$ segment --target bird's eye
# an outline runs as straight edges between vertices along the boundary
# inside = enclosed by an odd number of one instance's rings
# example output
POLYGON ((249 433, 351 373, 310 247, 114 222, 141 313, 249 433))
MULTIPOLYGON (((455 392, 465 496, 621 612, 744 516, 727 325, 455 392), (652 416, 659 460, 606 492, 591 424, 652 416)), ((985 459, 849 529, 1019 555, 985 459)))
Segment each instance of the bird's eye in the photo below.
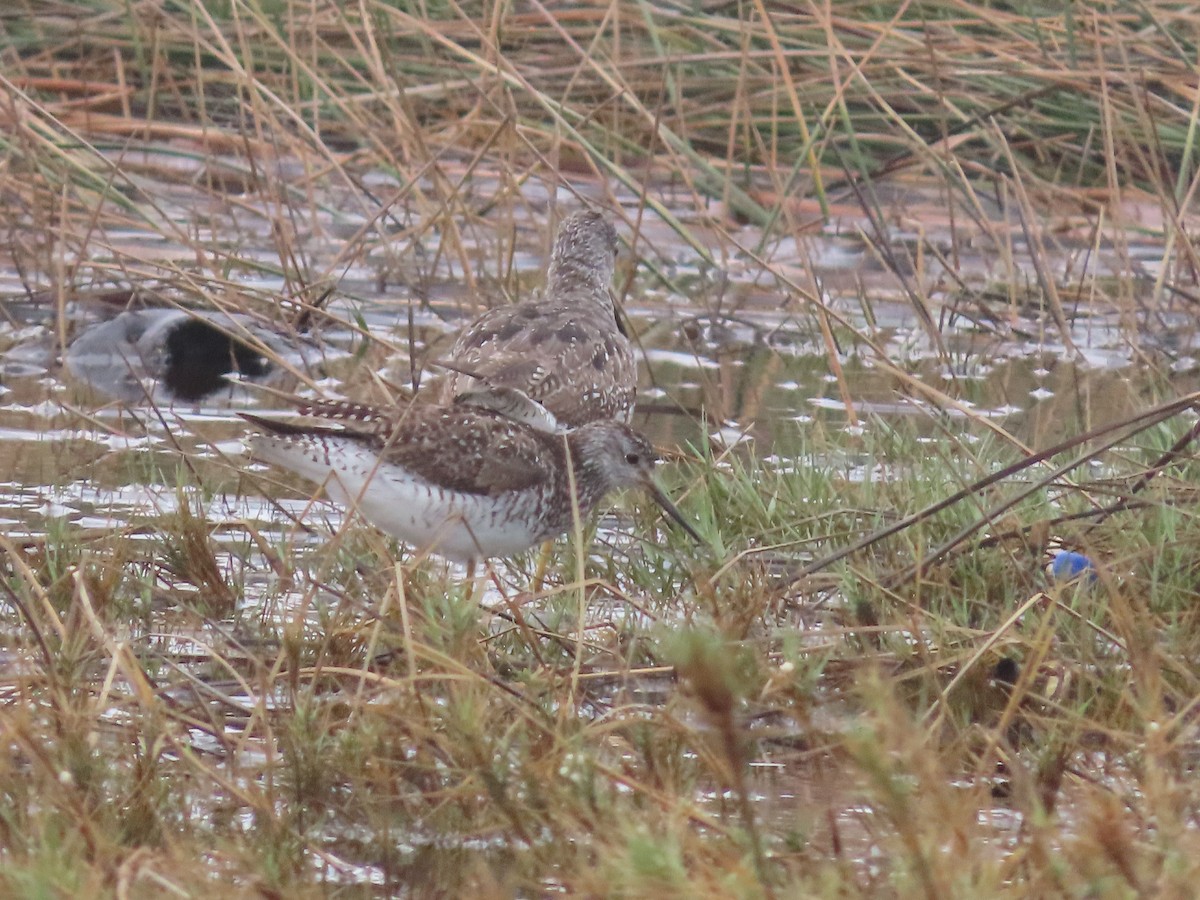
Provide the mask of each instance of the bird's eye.
POLYGON ((635 453, 627 454, 625 458, 627 463, 633 466, 638 465, 641 461, 641 457, 635 453))

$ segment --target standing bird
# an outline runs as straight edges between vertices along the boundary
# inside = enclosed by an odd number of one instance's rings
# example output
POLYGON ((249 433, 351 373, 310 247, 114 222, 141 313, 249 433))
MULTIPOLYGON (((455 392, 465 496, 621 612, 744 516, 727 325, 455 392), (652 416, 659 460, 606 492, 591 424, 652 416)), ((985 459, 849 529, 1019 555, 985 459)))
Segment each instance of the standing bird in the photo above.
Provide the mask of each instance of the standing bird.
MULTIPOLYGON (((355 509, 382 530, 414 546, 455 560, 468 561, 511 555, 570 531, 577 515, 585 518, 611 490, 638 485, 648 490, 663 509, 695 539, 701 539, 651 477, 658 457, 649 441, 625 424, 611 421, 595 422, 558 434, 487 408, 462 402, 448 407, 413 405, 397 413, 355 404, 343 406, 344 427, 287 424, 243 413, 244 418, 268 432, 251 440, 255 457, 280 465, 324 486, 333 500, 355 509)), ((337 417, 337 405, 325 402, 308 410, 329 418, 337 417)))
POLYGON ((567 429, 602 420, 631 421, 638 372, 634 350, 619 321, 610 289, 618 244, 616 230, 600 213, 586 210, 573 213, 562 222, 555 239, 544 290, 538 299, 485 312, 467 327, 457 339, 445 360, 454 373, 446 379, 440 399, 446 403, 482 384, 494 388, 515 388, 544 407, 567 429))

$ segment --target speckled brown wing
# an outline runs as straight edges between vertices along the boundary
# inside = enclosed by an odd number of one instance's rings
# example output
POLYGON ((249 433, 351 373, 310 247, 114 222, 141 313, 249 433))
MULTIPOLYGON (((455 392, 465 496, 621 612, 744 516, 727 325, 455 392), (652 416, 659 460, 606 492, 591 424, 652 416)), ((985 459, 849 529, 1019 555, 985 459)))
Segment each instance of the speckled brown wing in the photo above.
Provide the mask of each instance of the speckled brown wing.
POLYGON ((299 415, 313 417, 342 423, 364 433, 380 431, 390 432, 396 412, 377 405, 337 400, 315 399, 298 405, 296 410, 299 415))
POLYGON ((493 412, 468 408, 427 408, 415 410, 399 420, 389 435, 374 434, 369 436, 384 463, 398 466, 442 488, 473 494, 493 496, 507 492, 524 490, 554 479, 560 469, 565 448, 561 437, 544 433, 511 421, 493 412))
MULTIPOLYGON (((571 427, 607 418, 627 419, 632 410, 637 372, 633 350, 627 338, 617 329, 613 311, 581 309, 576 305, 537 303, 494 310, 477 320, 458 340, 447 357, 492 385, 517 388, 547 408, 562 424, 571 427)), ((472 387, 476 380, 458 372, 447 379, 442 398, 448 400, 472 387)))

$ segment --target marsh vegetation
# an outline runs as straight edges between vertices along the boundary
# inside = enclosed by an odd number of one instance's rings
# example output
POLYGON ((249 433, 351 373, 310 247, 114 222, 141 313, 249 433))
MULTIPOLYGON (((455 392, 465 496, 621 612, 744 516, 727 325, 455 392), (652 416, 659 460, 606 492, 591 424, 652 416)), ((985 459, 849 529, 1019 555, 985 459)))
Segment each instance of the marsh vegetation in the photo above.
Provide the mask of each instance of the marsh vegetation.
POLYGON ((1196 314, 1197 22, 1183 5, 987 4, 541 3, 19 1, 0 13, 0 614, 0 892, 7 896, 664 896, 1191 897, 1199 871, 1196 709, 1200 644, 1195 400, 1200 371, 1196 314), (614 287, 640 351, 637 425, 669 452, 668 487, 706 545, 669 529, 651 504, 630 496, 556 545, 541 578, 535 551, 476 575, 408 549, 243 455, 237 409, 284 413, 284 392, 385 402, 431 382, 433 361, 474 314, 536 291, 553 221, 586 202, 609 213, 625 245, 614 287), (199 400, 108 391, 65 363, 77 336, 119 312, 185 308, 302 350, 250 339, 277 379, 199 400), (1059 547, 1085 554, 1094 566, 1073 582, 1049 579, 1044 566, 1059 547))

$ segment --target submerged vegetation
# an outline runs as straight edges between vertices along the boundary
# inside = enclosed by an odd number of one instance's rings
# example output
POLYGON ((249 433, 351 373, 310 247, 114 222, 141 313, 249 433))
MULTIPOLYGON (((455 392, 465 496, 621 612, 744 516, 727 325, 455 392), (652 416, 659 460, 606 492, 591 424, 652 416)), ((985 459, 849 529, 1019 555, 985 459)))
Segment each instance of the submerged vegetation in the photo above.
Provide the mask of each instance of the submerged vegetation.
POLYGON ((1186 5, 987 4, 541 3, 19 1, 0 15, 0 193, 6 207, 0 420, 5 464, 0 595, 4 698, 0 714, 0 891, 6 896, 352 896, 1191 896, 1200 870, 1196 726, 1200 640, 1195 393, 1197 23, 1186 5), (576 207, 582 198, 610 212, 639 265, 623 262, 618 289, 646 356, 642 409, 689 422, 666 477, 707 545, 696 546, 634 497, 539 560, 534 552, 474 574, 420 556, 245 463, 234 417, 137 404, 119 413, 100 396, 64 386, 55 362, 97 310, 162 304, 244 315, 322 347, 321 368, 266 355, 293 375, 296 389, 380 400, 417 385, 463 314, 528 292, 551 211, 576 207), (816 408, 786 409, 764 399, 802 357, 827 376, 816 408), (1075 581, 1053 581, 1044 566, 1059 547, 1092 561, 1075 581), (665 376, 683 358, 698 363, 687 395, 665 376), (1029 381, 1002 368, 1014 357, 1035 359, 1029 381))

